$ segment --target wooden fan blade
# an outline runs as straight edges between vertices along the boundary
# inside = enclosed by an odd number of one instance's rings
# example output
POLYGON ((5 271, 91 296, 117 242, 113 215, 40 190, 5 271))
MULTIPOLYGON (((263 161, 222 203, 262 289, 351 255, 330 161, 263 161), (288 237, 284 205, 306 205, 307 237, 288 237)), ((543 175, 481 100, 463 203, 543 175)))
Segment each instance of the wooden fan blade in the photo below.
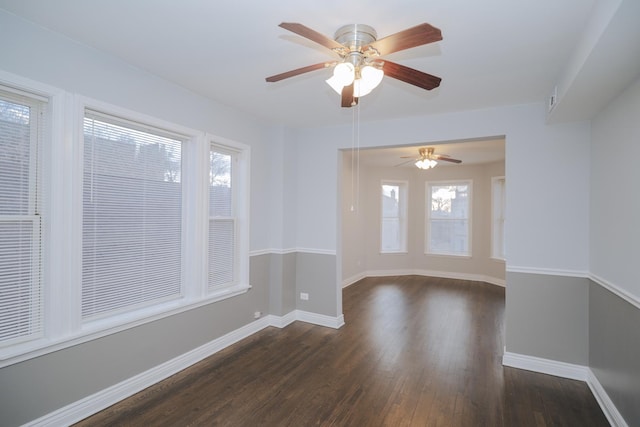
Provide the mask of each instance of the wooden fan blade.
POLYGON ((341 106, 346 108, 354 106, 358 104, 358 98, 354 97, 354 84, 346 86, 343 87, 341 99, 341 106))
POLYGON ((439 86, 441 81, 441 78, 389 61, 384 60, 383 69, 385 75, 405 82, 427 90, 431 90, 439 86))
POLYGON ((344 46, 336 41, 303 25, 299 23, 293 23, 283 22, 278 26, 308 39, 325 47, 329 49, 334 49, 343 50, 344 46))
POLYGON ((432 155, 431 157, 436 160, 441 161, 445 161, 460 164, 458 163, 462 163, 462 161, 460 160, 451 158, 447 156, 441 155, 432 155))
POLYGON ((265 78, 267 82, 275 82, 291 77, 323 68, 329 67, 335 63, 333 62, 324 62, 300 68, 286 72, 265 78))
POLYGON ((375 49, 381 56, 418 46, 442 40, 441 30, 426 23, 424 23, 375 41, 363 48, 364 53, 370 48, 375 49))

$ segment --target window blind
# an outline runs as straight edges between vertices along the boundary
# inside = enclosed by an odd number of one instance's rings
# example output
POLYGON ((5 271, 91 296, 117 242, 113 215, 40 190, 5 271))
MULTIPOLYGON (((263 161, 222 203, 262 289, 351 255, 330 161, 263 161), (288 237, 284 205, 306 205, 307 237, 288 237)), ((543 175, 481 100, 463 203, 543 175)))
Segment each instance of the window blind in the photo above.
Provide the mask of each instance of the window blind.
POLYGON ((209 245, 208 262, 209 266, 208 277, 208 284, 209 290, 234 283, 236 279, 235 267, 236 235, 235 203, 233 181, 233 173, 234 153, 224 152, 212 144, 210 152, 209 215, 209 245))
POLYGON ((181 160, 182 141, 157 129, 137 125, 88 111, 84 121, 84 148, 82 250, 82 319, 88 320, 148 306, 179 297, 181 293, 181 229, 182 217, 181 160))
POLYGON ((41 336, 43 328, 43 314, 41 272, 41 227, 38 162, 39 139, 42 135, 43 111, 43 103, 11 93, 0 91, 0 345, 10 345, 16 342, 35 338, 41 336))

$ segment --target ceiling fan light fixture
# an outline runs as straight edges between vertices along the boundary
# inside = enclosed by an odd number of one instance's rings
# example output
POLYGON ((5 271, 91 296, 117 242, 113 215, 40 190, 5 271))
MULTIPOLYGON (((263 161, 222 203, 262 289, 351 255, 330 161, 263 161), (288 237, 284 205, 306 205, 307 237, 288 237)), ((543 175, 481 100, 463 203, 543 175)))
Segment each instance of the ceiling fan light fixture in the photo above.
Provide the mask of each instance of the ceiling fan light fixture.
POLYGON ((436 161, 432 159, 421 159, 415 162, 415 166, 421 169, 426 170, 432 168, 433 168, 437 165, 437 161, 436 161))
POLYGON ((371 65, 366 65, 360 69, 360 78, 354 81, 354 97, 360 97, 364 96, 368 94, 379 85, 382 80, 384 73, 382 69, 375 67, 371 65))
POLYGON ((341 95, 343 90, 344 86, 335 76, 333 76, 325 81, 337 94, 341 95))
POLYGON ((348 62, 341 62, 334 67, 333 76, 336 80, 342 87, 350 85, 354 81, 355 75, 355 69, 354 65, 348 62))

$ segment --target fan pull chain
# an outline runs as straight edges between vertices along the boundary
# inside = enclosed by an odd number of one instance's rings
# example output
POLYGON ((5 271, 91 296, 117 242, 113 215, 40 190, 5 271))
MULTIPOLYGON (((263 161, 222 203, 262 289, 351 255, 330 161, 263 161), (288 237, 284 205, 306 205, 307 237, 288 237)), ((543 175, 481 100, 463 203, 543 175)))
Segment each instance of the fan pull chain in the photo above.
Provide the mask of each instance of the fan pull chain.
POLYGON ((351 156, 351 199, 352 201, 350 209, 351 213, 357 211, 359 204, 360 164, 360 118, 359 103, 352 110, 352 133, 351 156))
POLYGON ((355 166, 355 111, 356 110, 352 109, 352 131, 351 156, 351 202, 350 211, 353 212, 355 211, 354 203, 355 199, 355 178, 354 174, 355 166))

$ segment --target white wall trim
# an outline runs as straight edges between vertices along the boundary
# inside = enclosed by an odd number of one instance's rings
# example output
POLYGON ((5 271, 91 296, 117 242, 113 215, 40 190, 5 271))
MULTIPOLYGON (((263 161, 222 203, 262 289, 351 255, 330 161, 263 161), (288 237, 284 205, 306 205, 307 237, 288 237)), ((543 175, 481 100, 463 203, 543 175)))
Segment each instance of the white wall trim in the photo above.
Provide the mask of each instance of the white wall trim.
POLYGON ((628 425, 590 368, 586 366, 573 364, 504 351, 502 365, 516 368, 586 382, 599 405, 610 424, 614 427, 628 427, 628 425))
POLYGON ((359 273, 355 275, 343 280, 342 283, 342 287, 345 288, 367 277, 365 273, 359 273))
POLYGON ((283 328, 287 326, 297 320, 295 310, 283 316, 268 315, 270 325, 279 328, 283 328))
MULTIPOLYGON (((483 282, 503 287, 507 286, 505 280, 484 275, 464 273, 429 270, 413 269, 404 269, 402 270, 370 270, 363 273, 360 278, 369 277, 382 277, 397 276, 416 275, 430 277, 448 278, 451 279, 475 281, 483 282)), ((343 280, 343 287, 345 283, 343 280)), ((356 276, 351 277, 355 278, 356 276)))
POLYGON ((24 425, 27 426, 69 425, 77 422, 126 398, 152 385, 157 383, 182 370, 249 336, 271 325, 269 316, 257 320, 177 357, 128 379, 68 405, 24 425))
POLYGON ((284 255, 292 253, 296 253, 298 251, 294 248, 284 249, 271 248, 267 248, 265 249, 257 250, 253 250, 249 252, 250 257, 251 256, 255 256, 273 254, 280 255, 284 255))
POLYGON ((502 365, 505 366, 537 372, 575 380, 587 381, 590 369, 586 366, 573 364, 547 359, 514 353, 504 351, 502 365))
POLYGON ((309 248, 289 248, 285 249, 267 248, 268 249, 254 250, 250 251, 249 256, 255 256, 269 254, 273 254, 282 255, 294 253, 307 253, 311 254, 332 255, 336 256, 336 250, 317 249, 309 248))
POLYGON ((229 346, 260 331, 269 326, 282 328, 297 320, 321 326, 337 329, 344 325, 344 315, 333 317, 299 310, 295 310, 283 316, 269 315, 252 322, 188 352, 128 379, 61 408, 35 420, 28 422, 23 426, 30 426, 71 425, 147 388, 190 366, 195 364, 229 346))
POLYGON ((633 305, 640 310, 640 298, 634 295, 614 284, 594 274, 589 274, 589 279, 608 290, 633 305))
POLYGON ((336 317, 333 317, 310 312, 299 310, 295 310, 296 321, 297 320, 321 326, 337 329, 341 328, 345 324, 344 320, 344 316, 342 314, 336 317))
POLYGON ((589 373, 587 383, 603 412, 612 426, 617 427, 628 427, 628 425, 610 398, 603 387, 598 380, 593 371, 589 370, 589 373))
POLYGON ((335 256, 336 254, 336 250, 321 249, 307 248, 296 248, 295 252, 304 253, 314 254, 327 255, 331 255, 335 256))
POLYGON ((589 276, 589 271, 573 270, 554 269, 546 268, 541 268, 518 266, 506 265, 506 271, 509 272, 519 273, 534 274, 544 275, 563 276, 567 277, 588 278, 589 276))
POLYGON ((626 290, 601 277, 589 272, 569 270, 543 269, 529 267, 507 266, 506 271, 510 272, 530 274, 534 274, 549 275, 582 278, 587 278, 603 287, 633 305, 640 310, 640 298, 632 294, 626 290))

